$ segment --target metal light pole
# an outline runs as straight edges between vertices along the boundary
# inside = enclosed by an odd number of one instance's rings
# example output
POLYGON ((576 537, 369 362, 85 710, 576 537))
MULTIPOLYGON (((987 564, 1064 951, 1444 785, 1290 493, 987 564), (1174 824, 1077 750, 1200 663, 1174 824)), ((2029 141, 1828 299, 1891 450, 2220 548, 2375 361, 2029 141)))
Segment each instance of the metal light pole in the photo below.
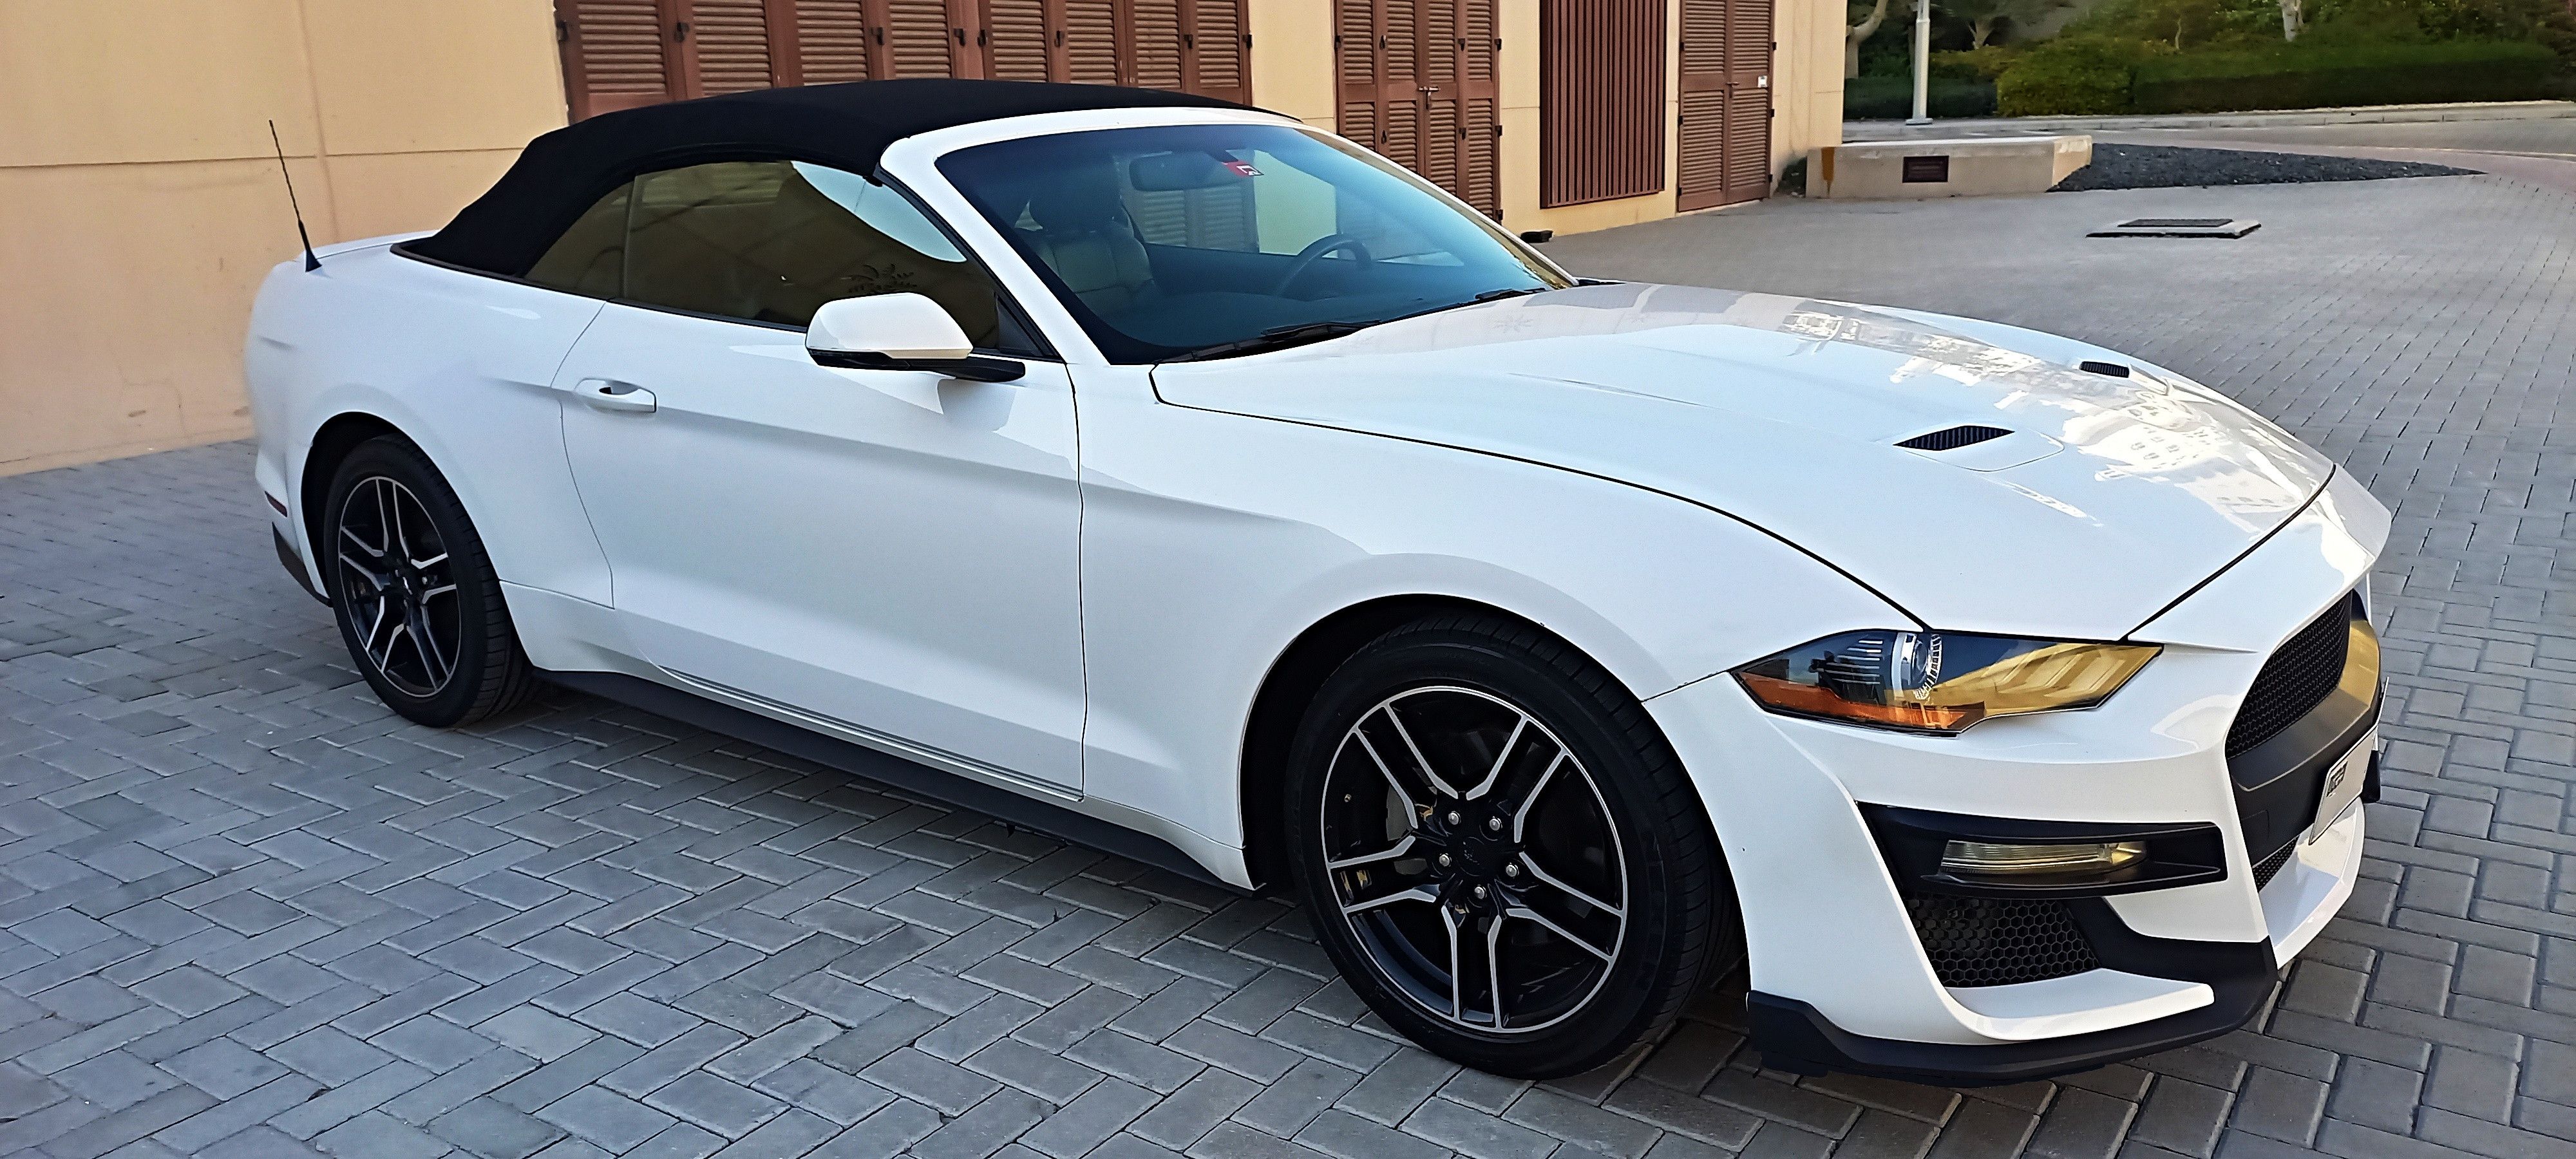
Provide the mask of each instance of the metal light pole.
POLYGON ((1927 125, 1932 122, 1928 114, 1928 62, 1931 31, 1931 0, 1913 0, 1916 14, 1913 60, 1913 99, 1912 114, 1906 123, 1910 125, 1927 125))

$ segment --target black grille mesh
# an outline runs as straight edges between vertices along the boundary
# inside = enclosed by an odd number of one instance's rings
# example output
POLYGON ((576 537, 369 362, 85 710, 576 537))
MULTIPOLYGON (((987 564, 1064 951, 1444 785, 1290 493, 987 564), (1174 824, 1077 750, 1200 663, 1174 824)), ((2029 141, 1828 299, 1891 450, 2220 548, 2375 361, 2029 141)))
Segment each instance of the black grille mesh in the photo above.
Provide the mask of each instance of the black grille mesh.
POLYGON ((1911 895, 1904 900, 1918 936, 1940 982, 1946 987, 1974 987, 2016 984, 2067 976, 2098 968, 2099 962, 2064 901, 1911 895))
POLYGON ((1955 449, 2003 437, 2011 432, 2005 429, 1981 425, 1961 425, 1920 435, 1902 441, 1895 445, 1910 449, 1935 452, 1955 449))
POLYGON ((2298 847, 2299 842, 2294 840, 2267 857, 2254 868, 2253 875, 2259 891, 2267 886, 2286 865, 2298 847))
POLYGON ((2347 657, 2351 616, 2348 600, 2338 604, 2286 641, 2263 665, 2231 727, 2226 742, 2226 755, 2233 759, 2271 739, 2320 704, 2340 681, 2347 657))

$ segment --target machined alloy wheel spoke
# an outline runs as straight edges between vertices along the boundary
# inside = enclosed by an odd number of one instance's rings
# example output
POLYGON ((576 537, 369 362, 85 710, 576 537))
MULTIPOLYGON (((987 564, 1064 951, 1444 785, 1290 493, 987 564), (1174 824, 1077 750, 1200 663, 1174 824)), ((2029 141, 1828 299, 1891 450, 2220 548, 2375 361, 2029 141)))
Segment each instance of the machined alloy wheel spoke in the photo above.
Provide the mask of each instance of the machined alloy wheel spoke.
POLYGON ((1326 868, 1334 871, 1401 858, 1409 852, 1415 843, 1415 835, 1408 833, 1389 849, 1326 862, 1326 868))
POLYGON ((1450 981, 1450 1015, 1453 1020, 1464 1022, 1464 973, 1460 959, 1460 926, 1456 913, 1449 907, 1443 906, 1440 911, 1447 936, 1448 952, 1448 970, 1450 981))
POLYGON ((380 606, 378 623, 386 626, 382 634, 382 644, 370 646, 369 655, 381 669, 390 664, 395 646, 409 631, 409 625, 398 618, 384 614, 380 606))
POLYGON ((1392 768, 1386 762, 1366 733, 1355 728, 1350 735, 1352 739, 1356 739, 1385 779, 1389 786, 1401 800, 1409 823, 1419 815, 1419 807, 1392 768))
POLYGON ((1417 902, 1438 905, 1439 901, 1437 895, 1428 889, 1417 887, 1366 900, 1342 905, 1342 911, 1345 916, 1361 913, 1397 903, 1417 902))
POLYGON ((459 590, 439 528, 417 495, 392 477, 374 476, 359 483, 341 505, 337 536, 343 591, 360 651, 379 676, 410 695, 432 696, 453 678, 463 652, 459 590))
POLYGON ((1551 932, 1564 941, 1581 949, 1607 963, 1613 959, 1614 952, 1597 946, 1585 939, 1574 934, 1535 910, 1522 906, 1507 908, 1504 916, 1530 921, 1551 932))
POLYGON ((1593 773, 1543 721, 1501 697, 1472 688, 1435 685, 1404 690, 1357 715, 1326 773, 1320 817, 1323 864, 1340 918, 1383 979, 1427 1016, 1477 1033, 1527 1035, 1581 1016, 1608 983, 1625 941, 1630 893, 1620 834, 1593 773))
POLYGON ((1472 800, 1481 798, 1493 788, 1502 775, 1506 765, 1529 723, 1529 719, 1525 714, 1514 723, 1512 731, 1500 747, 1492 764, 1484 778, 1465 793, 1465 797, 1472 800))
POLYGON ((1512 840, 1517 843, 1523 840, 1527 820, 1532 807, 1549 785, 1558 770, 1568 760, 1569 754, 1560 748, 1557 756, 1543 772, 1515 809, 1511 823, 1512 840))
POLYGON ((413 558, 408 536, 403 527, 400 505, 390 480, 378 480, 378 503, 385 520, 389 550, 397 550, 405 560, 413 558))
POLYGON ((1624 907, 1599 900, 1585 891, 1567 883, 1545 870, 1536 859, 1524 851, 1519 858, 1520 864, 1540 882, 1570 896, 1590 908, 1624 919, 1624 907))
POLYGON ((452 661, 439 646, 434 633, 427 628, 427 612, 417 608, 412 612, 413 624, 409 634, 424 664, 424 669, 433 679, 433 683, 443 684, 453 667, 452 661))
POLYGON ((338 555, 342 565, 357 573, 373 586, 382 587, 387 581, 383 573, 354 558, 348 553, 344 551, 338 555))
POLYGON ((1459 791, 1434 769, 1396 712, 1393 705, 1389 704, 1380 709, 1403 742, 1425 779, 1435 791, 1444 796, 1455 798, 1460 796, 1459 791))
POLYGON ((389 657, 392 643, 404 629, 404 625, 394 616, 390 601, 380 600, 376 604, 373 619, 363 639, 369 657, 381 668, 389 657), (381 635, 383 643, 377 643, 381 635))

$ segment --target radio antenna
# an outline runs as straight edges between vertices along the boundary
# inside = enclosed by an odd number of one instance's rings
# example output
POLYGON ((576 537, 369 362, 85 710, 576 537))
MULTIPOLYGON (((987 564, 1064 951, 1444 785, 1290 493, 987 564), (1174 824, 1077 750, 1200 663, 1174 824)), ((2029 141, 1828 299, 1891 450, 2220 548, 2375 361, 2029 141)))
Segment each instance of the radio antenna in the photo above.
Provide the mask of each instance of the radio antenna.
POLYGON ((321 264, 314 251, 295 193, 280 139, 273 118, 267 122, 290 200, 290 206, 294 213, 300 239, 304 248, 304 268, 308 273, 321 269, 321 264))

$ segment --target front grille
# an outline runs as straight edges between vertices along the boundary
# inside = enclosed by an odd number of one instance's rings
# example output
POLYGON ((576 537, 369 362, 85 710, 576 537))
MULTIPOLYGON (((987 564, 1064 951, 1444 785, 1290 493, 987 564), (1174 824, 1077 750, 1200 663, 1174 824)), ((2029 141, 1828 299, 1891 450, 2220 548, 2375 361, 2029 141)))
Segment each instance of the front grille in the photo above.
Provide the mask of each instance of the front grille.
POLYGON ((1947 987, 1979 987, 2017 984, 2067 976, 2098 968, 2099 962, 2064 901, 1924 895, 1904 898, 1914 928, 1940 982, 1947 987))
POLYGON ((2269 884, 2287 864, 2297 849, 2298 843, 2293 841, 2267 857, 2254 867, 2253 875, 2259 892, 2269 884))
POLYGON ((2339 602, 2284 643, 2263 665, 2227 735, 2225 752, 2231 760, 2273 738, 2320 704, 2337 687, 2345 668, 2352 614, 2347 601, 2339 602))

